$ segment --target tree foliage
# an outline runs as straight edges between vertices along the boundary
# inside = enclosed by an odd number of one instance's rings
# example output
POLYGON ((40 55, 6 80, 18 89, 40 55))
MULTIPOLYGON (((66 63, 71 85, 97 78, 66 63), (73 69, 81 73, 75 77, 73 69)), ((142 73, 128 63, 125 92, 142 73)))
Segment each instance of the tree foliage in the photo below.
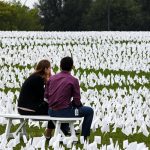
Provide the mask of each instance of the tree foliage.
POLYGON ((19 3, 14 3, 12 4, 0 1, 0 30, 23 30, 28 31, 37 30, 41 30, 42 28, 41 24, 40 23, 40 19, 38 15, 38 9, 31 9, 27 8, 29 7, 23 6, 19 3))
POLYGON ((136 0, 114 0, 111 4, 111 12, 110 16, 111 20, 111 25, 110 29, 113 30, 130 31, 139 30, 141 28, 141 24, 140 22, 142 17, 140 13, 140 8, 139 4, 134 1, 136 0))
POLYGON ((142 17, 141 22, 141 27, 142 25, 141 29, 146 31, 150 31, 150 0, 137 0, 139 4, 140 4, 142 17))
POLYGON ((108 30, 108 21, 110 30, 114 30, 114 31, 118 30, 123 31, 149 30, 150 30, 150 1, 148 0, 40 0, 39 6, 41 17, 42 15, 42 23, 44 27, 44 30, 67 31, 76 31, 87 30, 85 31, 93 30, 97 31, 108 30))
POLYGON ((0 30, 24 30, 29 31, 33 30, 56 31, 105 31, 109 30, 114 31, 146 31, 150 30, 150 0, 39 0, 39 2, 34 9, 29 9, 29 8, 18 3, 13 4, 0 1, 0 30))
POLYGON ((82 23, 81 25, 83 13, 84 14, 85 14, 89 7, 92 0, 40 0, 38 8, 40 9, 41 20, 44 27, 44 30, 48 30, 67 31, 78 31, 82 29, 82 23))

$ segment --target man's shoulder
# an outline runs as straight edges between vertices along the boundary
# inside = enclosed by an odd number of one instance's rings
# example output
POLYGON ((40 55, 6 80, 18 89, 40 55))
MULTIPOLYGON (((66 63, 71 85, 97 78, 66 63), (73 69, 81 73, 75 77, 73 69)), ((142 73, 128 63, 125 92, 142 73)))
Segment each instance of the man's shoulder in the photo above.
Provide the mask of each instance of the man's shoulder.
POLYGON ((69 78, 73 81, 76 82, 79 80, 74 76, 70 74, 69 78))
POLYGON ((60 75, 60 73, 56 73, 58 74, 51 75, 50 79, 52 80, 59 77, 60 75))
POLYGON ((60 72, 56 74, 51 76, 50 79, 52 80, 60 78, 65 77, 69 79, 74 81, 78 81, 78 79, 74 76, 69 73, 65 74, 64 74, 61 72, 60 72))

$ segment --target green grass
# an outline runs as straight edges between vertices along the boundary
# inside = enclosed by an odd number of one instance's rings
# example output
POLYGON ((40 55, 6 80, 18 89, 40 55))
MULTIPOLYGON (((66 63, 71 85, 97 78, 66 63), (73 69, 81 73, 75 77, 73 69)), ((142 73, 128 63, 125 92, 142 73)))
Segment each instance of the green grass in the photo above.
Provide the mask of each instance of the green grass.
MULTIPOLYGON (((117 141, 121 149, 122 147, 123 149, 123 141, 128 139, 129 143, 134 142, 142 143, 143 141, 150 150, 150 135, 146 138, 142 133, 138 133, 131 135, 128 136, 122 133, 121 129, 119 128, 116 129, 116 132, 112 132, 113 128, 113 124, 110 128, 110 132, 104 133, 102 133, 100 128, 98 128, 95 132, 91 131, 90 141, 93 142, 94 136, 101 136, 101 138, 102 144, 98 145, 100 147, 105 144, 110 144, 110 138, 112 138, 114 143, 114 145, 117 141)), ((106 77, 109 75, 113 74, 114 76, 117 75, 123 75, 127 81, 127 77, 130 75, 131 78, 133 78, 137 75, 140 79, 143 75, 149 82, 150 80, 150 72, 144 72, 142 71, 138 72, 134 71, 130 71, 116 70, 118 71, 106 69, 106 70, 101 69, 97 70, 91 68, 91 69, 88 68, 84 69, 80 68, 76 69, 74 67, 74 71, 75 75, 79 72, 80 74, 79 79, 83 73, 89 74, 91 73, 95 73, 98 77, 98 73, 102 74, 106 77)), ((83 91, 87 91, 89 89, 95 89, 99 92, 104 88, 115 90, 119 88, 125 89, 129 90, 129 88, 137 90, 145 86, 148 89, 150 89, 150 82, 143 85, 140 84, 135 81, 135 85, 131 85, 127 83, 122 83, 122 87, 121 85, 120 87, 118 83, 111 84, 107 86, 103 85, 97 85, 93 87, 88 86, 87 88, 84 83, 81 83, 81 87, 83 91)), ((30 127, 26 125, 27 132, 30 137, 38 137, 43 135, 44 133, 44 128, 30 127)), ((65 43, 54 43, 52 42, 51 44, 47 43, 35 43, 34 42, 33 47, 40 46, 48 46, 52 45, 56 46, 71 45, 71 46, 80 44, 77 41, 72 39, 68 44, 66 40, 65 43)), ((128 44, 129 43, 139 43, 137 44, 145 43, 144 41, 140 41, 140 42, 132 40, 125 40, 119 41, 121 40, 115 40, 114 43, 128 44)), ((10 47, 10 49, 19 51, 20 50, 20 46, 16 45, 8 45, 3 47, 3 43, 0 43, 0 46, 2 49, 6 47, 10 47)), ((16 64, 16 65, 10 67, 18 68, 23 71, 26 67, 30 69, 36 66, 33 66, 29 65, 25 66, 21 66, 20 64, 16 64)), ((5 87, 5 89, 0 89, 2 92, 6 93, 9 91, 13 92, 21 90, 17 88, 12 88, 5 87)), ((21 138, 21 142, 13 149, 16 150, 20 150, 21 146, 25 146, 22 139, 21 138)), ((30 48, 30 46, 26 43, 22 43, 21 48, 22 50, 25 48, 30 48)), ((5 131, 5 126, 0 125, 0 134, 3 134, 5 131)), ((91 43, 88 41, 79 45, 90 45, 91 47, 94 45, 93 42, 91 43)), ((53 66, 53 72, 56 73, 58 72, 59 68, 58 66, 53 66)), ((9 66, 8 64, 4 64, 3 66, 0 64, 0 68, 5 66, 8 68, 9 66)), ((79 144, 78 142, 76 146, 82 148, 83 145, 79 144)), ((17 128, 17 124, 16 126, 13 126, 12 131, 13 131, 17 128)), ((29 40, 34 40, 34 38, 26 38, 29 40)), ((96 44, 102 44, 97 41, 94 41, 98 43, 96 44)), ((5 58, 1 58, 3 62, 5 58)), ((48 143, 46 143, 46 148, 48 145, 48 143)), ((12 38, 12 39, 17 37, 11 37, 9 37, 12 38)), ((19 41, 19 38, 23 39, 21 38, 23 37, 18 37, 19 41)), ((147 130, 150 132, 150 129, 147 130)), ((16 77, 18 79, 17 74, 16 77)), ((145 42, 148 43, 149 41, 145 42)), ((16 99, 13 100, 16 101, 16 99)), ((49 39, 51 38, 46 38, 49 39)), ((108 41, 111 42, 113 41, 108 41)), ((144 102, 144 97, 143 100, 144 102)))
MULTIPOLYGON (((150 148, 150 136, 146 137, 141 133, 135 133, 137 134, 127 136, 120 131, 122 130, 118 128, 117 127, 116 132, 112 132, 112 128, 111 126, 110 132, 104 133, 101 132, 100 128, 98 129, 94 132, 91 131, 90 142, 93 142, 94 136, 101 136, 101 144, 98 145, 99 149, 102 145, 106 144, 107 145, 111 144, 110 143, 110 138, 112 138, 114 145, 117 141, 118 143, 120 148, 123 149, 123 141, 128 139, 129 143, 134 142, 142 143, 143 141, 146 145, 146 146, 150 148)), ((44 133, 44 128, 32 127, 28 127, 30 126, 26 125, 27 132, 29 137, 39 137, 43 135, 44 133)), ((22 138, 20 144, 19 144, 13 149, 16 150, 20 150, 21 148, 21 146, 25 146, 24 142, 23 144, 23 140, 22 138)), ((0 134, 3 134, 5 131, 5 126, 0 126, 0 134)), ((83 146, 79 141, 76 145, 76 147, 78 147, 82 148, 83 146)), ((12 131, 14 131, 16 129, 17 125, 12 127, 12 131)), ((48 146, 48 142, 47 142, 45 147, 47 148, 48 146)), ((150 132, 150 129, 149 130, 150 132)), ((52 147, 51 148, 52 150, 52 147)))
MULTIPOLYGON (((90 141, 92 142, 94 138, 94 136, 101 136, 102 142, 103 143, 97 146, 101 147, 102 144, 110 144, 110 138, 112 138, 114 143, 114 144, 118 141, 120 148, 123 148, 123 141, 128 139, 129 143, 134 142, 142 143, 143 141, 146 145, 146 146, 150 148, 150 136, 146 137, 141 133, 137 133, 133 135, 130 135, 128 136, 122 133, 121 129, 117 128, 116 132, 112 132, 112 125, 110 131, 111 132, 103 133, 102 133, 100 128, 95 131, 96 132, 91 131, 90 141)), ((136 74, 139 77, 145 76, 149 81, 150 79, 150 73, 142 72, 138 72, 131 71, 131 72, 119 70, 120 71, 107 70, 103 70, 85 69, 85 70, 81 68, 77 69, 74 69, 74 73, 76 74, 79 70, 81 76, 85 71, 87 75, 88 74, 94 72, 97 76, 99 72, 103 74, 106 77, 111 74, 116 75, 123 75, 127 80, 127 76, 130 75, 133 79, 136 74)), ((149 89, 150 88, 150 84, 148 84, 142 85, 138 83, 137 82, 135 86, 131 85, 127 85, 123 84, 124 85, 120 86, 116 83, 115 83, 112 85, 107 86, 103 85, 97 85, 93 87, 90 87, 86 88, 84 84, 81 84, 81 87, 83 91, 86 91, 88 89, 96 89, 99 91, 100 91, 104 88, 111 89, 115 90, 119 88, 124 88, 129 89, 130 86, 130 88, 138 90, 139 88, 144 86, 149 89)), ((28 133, 30 137, 38 137, 43 135, 44 133, 44 129, 42 128, 38 129, 37 127, 30 127, 26 126, 27 132, 28 133)), ((3 91, 3 89, 0 89, 2 91, 6 93, 9 91, 15 92, 16 90, 18 91, 21 89, 11 89, 6 87, 3 91)), ((21 143, 17 145, 14 149, 15 150, 20 150, 21 148, 21 146, 25 146, 22 139, 21 138, 21 143)), ((5 126, 0 125, 0 134, 3 134, 5 131, 5 126)), ((56 73, 59 69, 57 66, 54 66, 53 71, 56 73)), ((82 146, 80 143, 77 143, 76 147, 78 147, 82 148, 83 144, 82 146)), ((24 69, 24 67, 20 67, 19 65, 13 67, 18 67, 22 69, 24 69)), ((14 126, 12 130, 13 130, 18 126, 14 126)), ((48 143, 46 143, 46 148, 48 145, 48 143)), ((28 66, 29 69, 32 66, 28 66)), ((148 129, 149 130, 150 132, 150 129, 148 129)), ((14 101, 16 101, 15 99, 14 101)))

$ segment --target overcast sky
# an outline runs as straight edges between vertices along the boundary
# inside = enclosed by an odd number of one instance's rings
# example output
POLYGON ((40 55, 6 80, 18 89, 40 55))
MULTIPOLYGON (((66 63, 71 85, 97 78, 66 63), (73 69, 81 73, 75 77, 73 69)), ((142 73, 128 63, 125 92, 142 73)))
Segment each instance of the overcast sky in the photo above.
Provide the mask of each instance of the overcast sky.
MULTIPOLYGON (((17 0, 15 1, 20 1, 21 3, 26 5, 27 6, 31 8, 33 8, 33 4, 36 2, 38 2, 38 0, 17 0)), ((4 1, 14 1, 12 0, 3 0, 4 1)), ((3 1, 1 0, 0 1, 3 1)))

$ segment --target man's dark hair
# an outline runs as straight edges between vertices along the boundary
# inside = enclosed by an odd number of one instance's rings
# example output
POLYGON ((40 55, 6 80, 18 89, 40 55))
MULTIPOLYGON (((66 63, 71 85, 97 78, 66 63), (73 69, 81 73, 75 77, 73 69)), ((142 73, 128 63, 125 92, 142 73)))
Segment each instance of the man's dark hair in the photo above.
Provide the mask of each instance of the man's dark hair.
POLYGON ((67 57, 62 58, 61 63, 60 61, 60 66, 62 70, 67 71, 71 71, 71 70, 73 66, 73 59, 72 58, 67 56, 67 57))

